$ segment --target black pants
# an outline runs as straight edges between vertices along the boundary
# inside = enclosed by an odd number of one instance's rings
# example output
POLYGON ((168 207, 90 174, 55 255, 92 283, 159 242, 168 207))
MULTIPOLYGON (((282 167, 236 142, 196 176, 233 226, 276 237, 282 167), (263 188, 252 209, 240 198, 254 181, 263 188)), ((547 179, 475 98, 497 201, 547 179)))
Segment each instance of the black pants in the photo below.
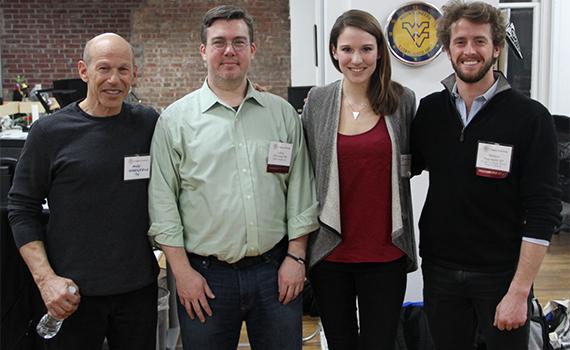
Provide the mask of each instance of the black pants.
POLYGON ((53 338, 45 341, 46 349, 51 350, 100 350, 106 336, 110 350, 126 350, 130 349, 145 350, 154 350, 156 346, 157 300, 157 284, 155 283, 141 289, 122 294, 107 296, 82 296, 80 304, 76 312, 64 321, 59 333, 53 338))
MULTIPOLYGON (((424 262, 422 266, 424 283, 424 304, 433 341, 437 350, 469 350, 474 349, 477 329, 479 329, 488 350, 503 350, 507 349, 524 350, 528 349, 529 325, 528 320, 524 326, 512 331, 502 331, 493 326, 496 307, 506 293, 515 271, 509 271, 497 273, 484 273, 453 270, 424 262)), ((530 318, 530 305, 531 295, 529 295, 528 306, 528 317, 530 318)))
POLYGON ((345 263, 321 262, 312 269, 309 277, 313 288, 324 329, 329 349, 334 350, 393 350, 400 312, 405 292, 407 279, 405 257, 392 262, 386 263, 345 263), (358 322, 356 316, 356 298, 358 298, 358 322))

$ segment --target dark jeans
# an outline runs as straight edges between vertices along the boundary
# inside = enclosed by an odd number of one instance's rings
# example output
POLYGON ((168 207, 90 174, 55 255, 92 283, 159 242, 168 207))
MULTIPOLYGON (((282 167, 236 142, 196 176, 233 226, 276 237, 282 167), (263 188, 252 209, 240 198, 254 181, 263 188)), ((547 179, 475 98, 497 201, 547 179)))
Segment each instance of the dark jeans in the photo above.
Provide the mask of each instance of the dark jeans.
MULTIPOLYGON (((422 266, 424 285, 424 304, 434 344, 437 350, 469 350, 474 349, 477 329, 481 332, 488 350, 503 350, 507 349, 524 350, 528 349, 529 325, 528 319, 525 326, 511 331, 501 331, 493 325, 496 307, 508 290, 514 271, 509 271, 497 273, 484 273, 453 270, 424 262, 422 266)), ((531 297, 529 294, 528 317, 530 318, 530 303, 531 297)))
POLYGON ((53 350, 101 350, 105 336, 111 350, 137 349, 154 350, 156 345, 157 305, 157 284, 154 283, 141 289, 122 294, 107 296, 82 296, 77 311, 65 320, 59 332, 54 338, 45 341, 46 349, 53 350))
POLYGON ((401 258, 393 262, 385 263, 337 263, 324 261, 318 264, 311 270, 310 279, 318 306, 329 349, 334 350, 380 350, 393 350, 401 308, 405 292, 407 279, 405 258, 401 258), (358 298, 358 308, 360 332, 356 315, 356 298, 358 298))
POLYGON ((286 252, 287 245, 272 254, 266 254, 260 263, 240 268, 224 265, 209 258, 189 255, 190 263, 207 281, 216 298, 208 301, 213 313, 203 324, 196 318, 192 321, 178 299, 178 313, 180 322, 183 346, 184 350, 235 350, 238 345, 242 321, 246 322, 248 337, 253 350, 300 350, 302 346, 302 298, 298 297, 285 306, 278 301, 278 288, 277 273, 286 252))

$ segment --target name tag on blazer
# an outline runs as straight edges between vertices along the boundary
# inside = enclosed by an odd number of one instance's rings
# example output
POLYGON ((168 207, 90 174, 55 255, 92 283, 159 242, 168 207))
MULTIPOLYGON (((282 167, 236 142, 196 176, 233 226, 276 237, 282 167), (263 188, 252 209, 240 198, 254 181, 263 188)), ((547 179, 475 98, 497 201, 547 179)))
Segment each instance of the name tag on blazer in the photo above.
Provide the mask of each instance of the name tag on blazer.
POLYGON ((411 176, 411 167, 412 155, 410 154, 401 154, 400 157, 400 177, 405 178, 410 178, 411 176))

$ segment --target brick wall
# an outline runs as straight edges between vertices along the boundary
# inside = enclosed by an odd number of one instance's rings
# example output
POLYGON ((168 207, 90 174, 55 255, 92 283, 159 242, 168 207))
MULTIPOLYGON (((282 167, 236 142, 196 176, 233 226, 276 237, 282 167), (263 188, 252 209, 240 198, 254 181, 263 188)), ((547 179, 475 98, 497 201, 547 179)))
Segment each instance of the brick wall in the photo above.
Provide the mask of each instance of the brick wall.
POLYGON ((26 77, 31 88, 36 82, 50 88, 53 79, 72 78, 77 77, 76 61, 81 57, 84 43, 90 38, 102 32, 113 31, 129 38, 131 27, 130 23, 131 11, 142 4, 142 0, 108 1, 96 1, 1 0, 1 11, 3 27, 1 28, 2 72, 4 96, 11 98, 11 92, 7 96, 6 92, 12 90, 18 74, 26 77))
POLYGON ((207 72, 199 54, 199 31, 202 14, 211 7, 230 2, 245 8, 254 16, 257 53, 251 68, 250 77, 259 84, 271 86, 271 92, 286 97, 286 88, 290 83, 290 29, 288 0, 253 0, 231 1, 205 0, 115 0, 111 1, 95 0, 58 1, 54 0, 0 0, 0 42, 2 65, 2 85, 5 99, 10 99, 16 75, 24 75, 31 87, 37 83, 50 88, 53 79, 77 77, 76 61, 81 57, 84 43, 93 36, 103 32, 113 31, 130 40, 135 49, 136 62, 139 66, 139 79, 134 91, 146 103, 159 107, 164 107, 185 94, 201 86, 207 72))

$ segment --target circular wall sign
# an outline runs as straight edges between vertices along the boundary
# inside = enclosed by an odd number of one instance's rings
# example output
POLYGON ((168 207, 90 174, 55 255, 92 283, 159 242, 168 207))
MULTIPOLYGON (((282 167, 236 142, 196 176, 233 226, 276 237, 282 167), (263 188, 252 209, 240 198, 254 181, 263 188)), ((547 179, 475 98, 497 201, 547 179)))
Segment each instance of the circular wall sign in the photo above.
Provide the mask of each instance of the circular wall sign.
POLYGON ((441 12, 433 5, 423 2, 412 2, 403 5, 390 15, 386 29, 388 45, 392 54, 405 64, 414 65, 421 65, 429 62, 435 58, 442 51, 442 47, 437 38, 436 27, 437 20, 442 16, 441 12))

